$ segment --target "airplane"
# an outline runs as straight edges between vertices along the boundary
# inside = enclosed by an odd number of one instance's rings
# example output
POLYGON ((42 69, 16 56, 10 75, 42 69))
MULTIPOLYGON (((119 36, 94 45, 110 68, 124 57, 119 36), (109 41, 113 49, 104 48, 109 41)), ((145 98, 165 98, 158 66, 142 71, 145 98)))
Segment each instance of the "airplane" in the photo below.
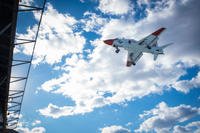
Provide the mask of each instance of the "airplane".
POLYGON ((163 54, 164 54, 163 48, 164 49, 174 43, 170 43, 159 47, 157 42, 159 38, 159 35, 167 28, 163 28, 163 27, 152 33, 146 37, 138 41, 137 41, 133 39, 121 39, 119 38, 104 40, 105 45, 106 44, 112 46, 116 48, 115 52, 118 53, 119 53, 120 49, 118 48, 121 47, 128 51, 128 56, 126 66, 129 67, 133 65, 136 65, 136 62, 142 57, 143 53, 150 53, 154 55, 154 61, 157 59, 158 55, 163 54))

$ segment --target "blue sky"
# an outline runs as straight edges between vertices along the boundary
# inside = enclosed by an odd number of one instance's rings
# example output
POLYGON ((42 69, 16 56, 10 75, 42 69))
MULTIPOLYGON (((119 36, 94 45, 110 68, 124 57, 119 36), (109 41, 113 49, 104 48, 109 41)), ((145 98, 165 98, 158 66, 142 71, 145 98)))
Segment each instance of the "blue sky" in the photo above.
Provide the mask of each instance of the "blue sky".
MULTIPOLYGON (((199 25, 200 20, 198 16, 200 2, 193 0, 153 0, 149 2, 145 0, 132 1, 130 0, 75 0, 67 1, 63 0, 55 1, 48 0, 45 9, 35 52, 32 66, 23 102, 20 121, 17 130, 22 133, 101 133, 164 132, 200 132, 200 69, 199 65, 200 61, 199 57, 200 51, 198 34, 200 30, 199 25), (175 44, 165 50, 165 55, 159 56, 157 61, 153 61, 152 55, 146 54, 138 61, 136 66, 129 68, 125 66, 127 53, 122 49, 119 54, 114 53, 114 48, 105 45, 101 40, 118 37, 139 40, 161 27, 166 27, 167 29, 160 37, 158 43, 161 45, 171 42, 175 44)), ((34 38, 34 35, 39 15, 37 12, 26 15, 20 14, 18 18, 17 36, 24 38, 34 38)), ((20 56, 26 58, 30 57, 31 51, 30 45, 24 45, 15 48, 15 56, 20 56)), ((33 0, 24 0, 24 4, 33 4, 33 0)))

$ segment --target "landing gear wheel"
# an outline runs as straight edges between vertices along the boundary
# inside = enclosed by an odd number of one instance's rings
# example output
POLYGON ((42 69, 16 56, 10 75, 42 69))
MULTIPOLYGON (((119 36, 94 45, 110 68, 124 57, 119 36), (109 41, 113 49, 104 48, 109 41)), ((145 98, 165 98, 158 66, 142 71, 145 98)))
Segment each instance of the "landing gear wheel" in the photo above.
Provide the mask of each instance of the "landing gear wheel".
POLYGON ((119 53, 120 50, 118 49, 114 51, 117 53, 119 53))

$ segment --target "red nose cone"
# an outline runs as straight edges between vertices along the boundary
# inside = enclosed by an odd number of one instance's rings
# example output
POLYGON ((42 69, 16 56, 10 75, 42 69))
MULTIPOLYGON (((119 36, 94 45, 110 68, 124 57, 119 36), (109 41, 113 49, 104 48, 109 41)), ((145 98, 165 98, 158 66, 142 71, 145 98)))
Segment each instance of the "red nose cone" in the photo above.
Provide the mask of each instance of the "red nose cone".
POLYGON ((115 39, 110 39, 108 40, 104 40, 104 43, 108 45, 112 45, 115 39))

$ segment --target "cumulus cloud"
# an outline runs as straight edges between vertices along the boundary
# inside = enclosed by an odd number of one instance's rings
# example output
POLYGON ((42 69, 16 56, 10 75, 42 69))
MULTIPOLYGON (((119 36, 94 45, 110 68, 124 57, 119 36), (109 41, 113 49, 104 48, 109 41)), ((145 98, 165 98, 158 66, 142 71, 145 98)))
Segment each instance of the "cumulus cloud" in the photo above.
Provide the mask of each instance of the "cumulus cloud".
POLYGON ((46 131, 44 127, 35 127, 31 129, 27 128, 20 127, 15 130, 18 131, 20 133, 45 133, 46 131))
MULTIPOLYGON (((145 119, 137 130, 134 131, 139 132, 149 132, 153 131, 160 132, 168 132, 172 130, 174 126, 178 124, 186 121, 190 119, 199 115, 200 115, 200 108, 189 106, 191 105, 186 105, 182 104, 178 106, 173 107, 169 107, 165 102, 160 102, 154 109, 147 111, 144 112, 144 114, 141 114, 140 117, 145 119)), ((175 129, 176 130, 180 129, 180 126, 176 126, 175 129)))
POLYGON ((99 4, 98 9, 99 9, 104 13, 116 15, 122 15, 127 13, 132 10, 133 12, 133 6, 130 0, 126 0, 120 1, 122 0, 118 1, 120 0, 99 0, 99 4))
MULTIPOLYGON (((35 64, 40 63, 45 63, 52 64, 60 62, 63 56, 72 53, 81 53, 85 43, 85 38, 80 34, 82 33, 76 32, 74 31, 76 27, 75 26, 77 22, 77 20, 69 14, 64 14, 60 13, 55 9, 54 9, 52 5, 48 3, 47 8, 43 15, 43 18, 37 42, 36 50, 35 50, 33 63, 35 64)), ((27 30, 27 33, 23 34, 18 33, 18 38, 25 38, 34 39, 37 30, 37 26, 35 25, 31 28, 30 26, 27 30)), ((32 49, 29 45, 23 45, 20 49, 23 53, 27 55, 31 55, 32 49)), ((40 17, 39 13, 34 13, 34 16, 37 21, 40 17)))
POLYGON ((200 72, 199 72, 196 77, 195 77, 190 80, 183 80, 176 82, 173 86, 175 89, 176 87, 176 90, 186 93, 188 93, 189 92, 191 88, 199 88, 200 86, 200 72))
POLYGON ((132 38, 135 36, 133 35, 137 33, 137 31, 134 26, 135 22, 133 21, 128 21, 122 18, 123 19, 119 18, 121 19, 112 19, 105 25, 99 30, 101 34, 103 39, 106 38, 122 38, 124 37, 128 38, 132 38))
POLYGON ((193 122, 192 122, 188 124, 185 126, 180 126, 178 125, 174 127, 173 132, 176 133, 193 133, 191 132, 195 133, 199 133, 200 131, 200 121, 195 121, 193 122))
MULTIPOLYGON (((138 65, 132 69, 124 67, 124 62, 123 58, 119 59, 114 53, 109 53, 113 49, 107 47, 102 44, 98 43, 97 45, 101 45, 102 47, 95 48, 93 53, 89 62, 80 58, 75 64, 71 63, 67 64, 67 66, 63 68, 65 71, 70 73, 65 73, 58 78, 52 79, 44 83, 41 87, 42 90, 53 93, 57 94, 61 94, 66 97, 70 98, 74 101, 75 105, 69 106, 58 107, 52 104, 51 104, 46 108, 40 110, 41 115, 56 117, 72 115, 77 114, 82 114, 87 112, 91 112, 95 108, 115 103, 121 103, 127 100, 132 100, 136 98, 140 98, 146 95, 154 93, 162 93, 164 86, 169 86, 178 79, 180 75, 184 74, 186 72, 178 65, 172 67, 174 68, 166 68, 163 66, 155 67, 148 71, 142 69, 138 69, 143 65, 138 65), (105 59, 101 58, 101 54, 110 57, 105 59), (112 94, 109 97, 104 95, 108 93, 112 94), (55 109, 61 111, 55 111, 58 113, 51 111, 55 109)), ((125 51, 118 54, 126 59, 126 54, 125 51)))
POLYGON ((40 120, 36 120, 32 123, 32 126, 34 126, 42 123, 41 122, 40 120))
POLYGON ((65 116, 66 114, 71 115, 73 114, 73 107, 66 106, 62 107, 59 107, 50 103, 47 108, 40 110, 39 110, 41 114, 48 116, 51 116, 53 118, 59 118, 61 116, 65 116))
POLYGON ((31 123, 30 121, 27 121, 23 118, 25 117, 20 114, 19 119, 20 117, 20 121, 18 122, 17 127, 15 130, 20 133, 45 133, 46 131, 46 129, 45 128, 40 126, 35 126, 42 123, 41 122, 40 120, 35 120, 31 123))
POLYGON ((98 34, 99 29, 106 23, 109 21, 105 18, 104 18, 97 14, 92 12, 86 11, 83 16, 83 19, 81 19, 81 23, 83 24, 83 29, 87 32, 91 31, 92 32, 97 32, 98 34))
POLYGON ((156 29, 163 26, 167 28, 166 32, 161 35, 159 42, 161 44, 170 42, 174 42, 173 49, 166 49, 167 55, 163 57, 163 64, 167 65, 179 61, 177 60, 186 62, 191 65, 195 64, 199 64, 200 60, 199 59, 199 54, 200 48, 198 44, 200 40, 197 36, 200 30, 198 23, 200 23, 200 19, 196 15, 198 14, 199 10, 198 6, 200 5, 200 2, 192 0, 184 4, 179 1, 167 0, 163 0, 158 3, 154 3, 155 8, 151 9, 152 8, 146 8, 147 16, 143 19, 135 23, 132 19, 128 20, 122 18, 118 19, 113 19, 101 29, 103 38, 123 37, 128 38, 132 38, 137 40, 141 39, 145 36, 152 32, 156 29))
MULTIPOLYGON (((172 1, 166 1, 165 5, 161 11, 158 11, 159 7, 156 9, 148 9, 148 16, 139 22, 129 21, 122 18, 118 19, 112 19, 107 23, 102 26, 99 30, 99 34, 101 34, 102 38, 90 42, 94 47, 93 52, 88 55, 89 60, 85 60, 74 53, 71 59, 67 59, 65 65, 60 67, 65 72, 58 77, 45 82, 40 88, 45 91, 56 94, 60 94, 71 99, 74 103, 74 105, 60 107, 51 103, 45 108, 38 110, 43 115, 58 118, 62 116, 81 114, 92 111, 96 108, 116 103, 118 104, 137 99, 152 94, 162 94, 165 90, 169 90, 173 86, 178 91, 185 92, 180 83, 185 81, 179 81, 179 77, 187 73, 186 72, 185 68, 196 65, 200 62, 198 57, 199 53, 196 49, 198 49, 198 39, 193 38, 190 34, 197 33, 195 28, 191 27, 191 23, 186 21, 187 16, 192 19, 191 15, 187 12, 198 14, 196 11, 200 2, 192 1, 185 4, 179 3, 175 3, 172 1), (139 61, 135 67, 129 68, 125 67, 127 53, 122 49, 118 55, 114 54, 114 48, 107 46, 101 41, 106 38, 117 37, 135 37, 139 39, 152 32, 160 25, 165 25, 170 28, 162 36, 159 42, 166 43, 173 40, 175 44, 170 50, 170 48, 166 49, 166 55, 160 56, 156 62, 154 62, 151 56, 146 54, 139 61), (184 29, 182 23, 174 26, 174 20, 179 21, 185 20, 184 29), (183 11, 186 12, 186 16, 181 15, 183 11), (188 50, 188 46, 192 46, 190 51, 188 50)), ((198 83, 198 77, 197 77, 190 81, 190 86, 187 86, 187 92, 194 87, 194 83, 198 83)), ((199 20, 195 17, 193 24, 197 23, 199 20)))
POLYGON ((112 125, 113 126, 108 126, 101 129, 101 133, 131 133, 130 130, 123 127, 122 126, 112 125))

